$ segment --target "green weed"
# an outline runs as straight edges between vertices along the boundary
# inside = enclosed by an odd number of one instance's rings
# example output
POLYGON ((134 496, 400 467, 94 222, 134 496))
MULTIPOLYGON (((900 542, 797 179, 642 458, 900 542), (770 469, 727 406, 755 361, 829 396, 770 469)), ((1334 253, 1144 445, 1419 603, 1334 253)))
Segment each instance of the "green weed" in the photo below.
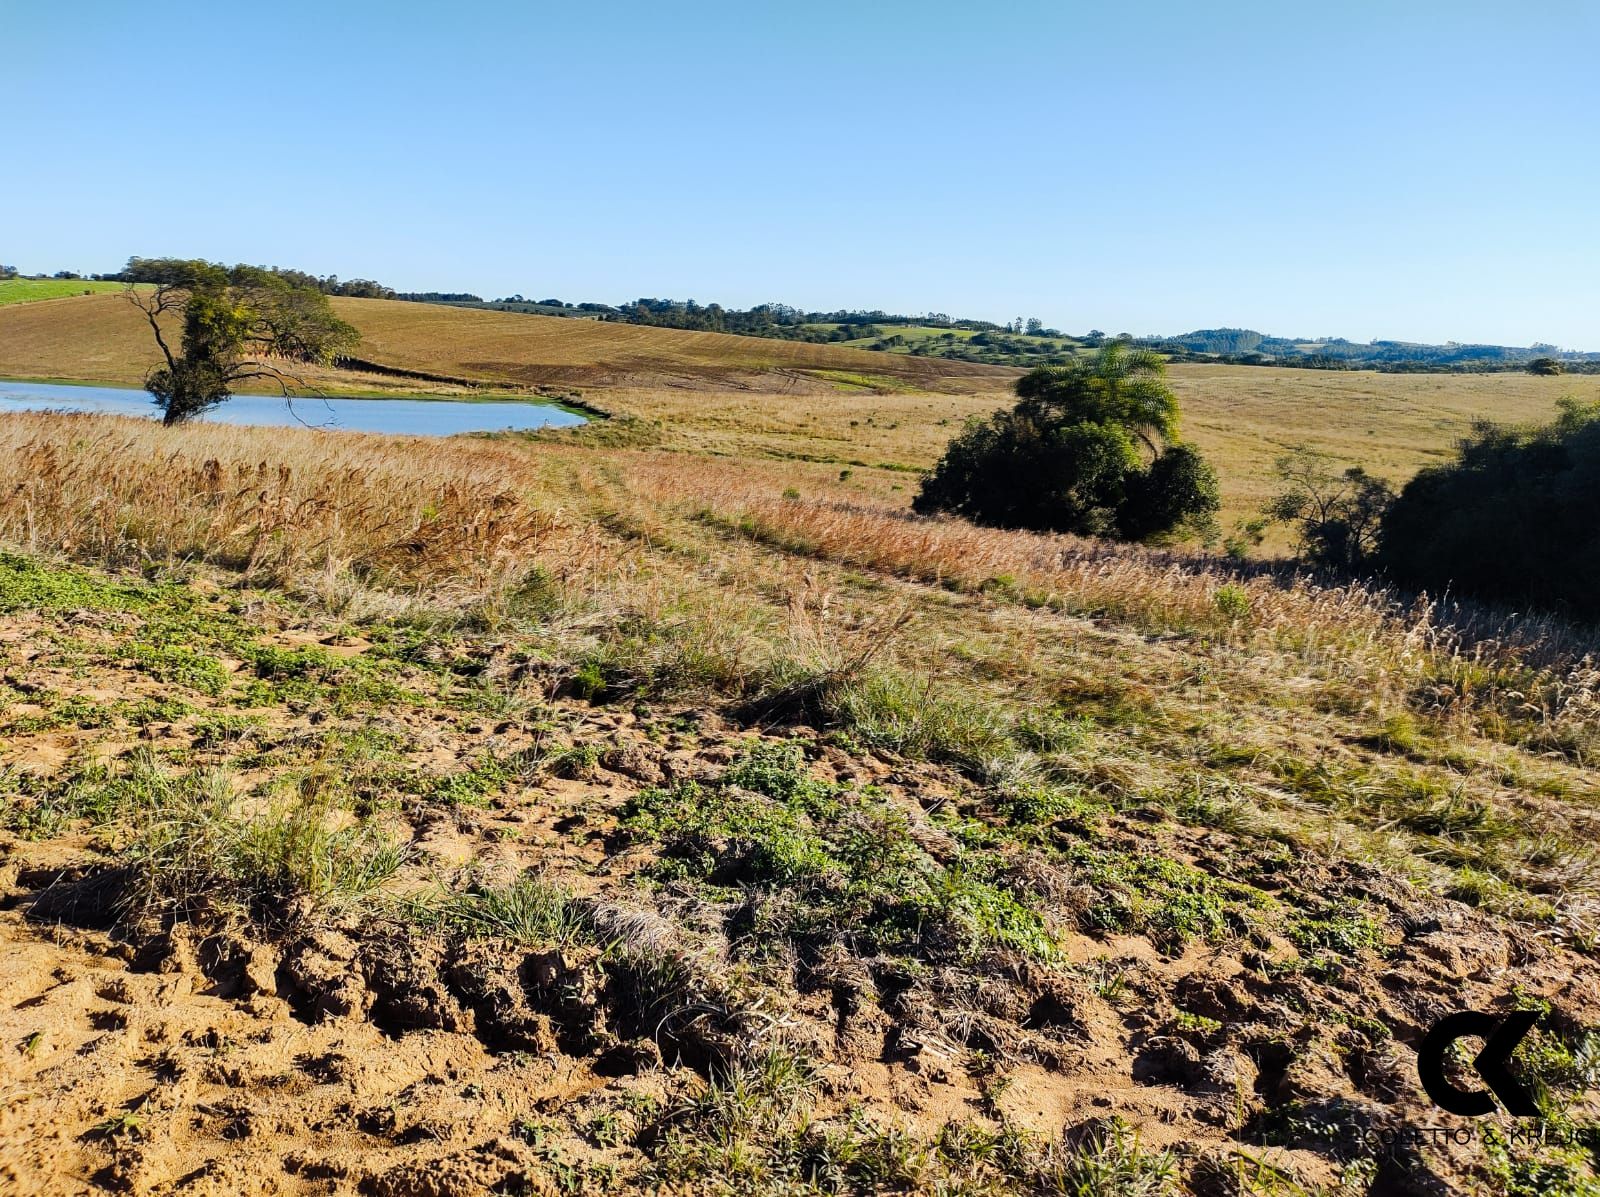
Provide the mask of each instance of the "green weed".
POLYGON ((732 765, 714 787, 685 783, 669 790, 649 789, 634 796, 622 812, 621 826, 634 841, 659 844, 662 858, 654 868, 657 877, 690 879, 729 889, 750 885, 787 893, 793 900, 775 906, 777 923, 764 930, 802 937, 845 935, 877 950, 962 957, 1000 946, 1045 959, 1055 954, 1055 943, 1037 912, 999 882, 1004 864, 994 853, 964 849, 948 862, 937 861, 917 845, 903 810, 871 792, 851 792, 809 776, 798 743, 756 745, 732 765))
POLYGON ((350 904, 372 895, 398 871, 405 858, 405 848, 368 826, 341 824, 337 813, 311 803, 243 813, 228 775, 213 769, 163 778, 149 800, 127 811, 131 840, 122 857, 132 870, 125 904, 136 913, 166 913, 186 918, 232 913, 271 918, 300 898, 313 909, 350 904))
POLYGON ((422 925, 452 929, 470 936, 501 938, 532 947, 565 946, 590 934, 590 925, 581 908, 574 904, 569 894, 536 875, 527 874, 508 887, 499 889, 477 889, 433 899, 414 899, 405 906, 407 919, 422 925))

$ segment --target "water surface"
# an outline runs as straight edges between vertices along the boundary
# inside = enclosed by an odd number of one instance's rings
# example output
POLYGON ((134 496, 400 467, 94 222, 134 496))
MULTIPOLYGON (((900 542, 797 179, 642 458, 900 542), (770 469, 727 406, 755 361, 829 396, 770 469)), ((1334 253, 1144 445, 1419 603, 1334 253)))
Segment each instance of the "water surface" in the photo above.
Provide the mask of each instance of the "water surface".
MULTIPOLYGON (((514 400, 480 401, 392 398, 370 399, 299 397, 291 404, 279 396, 238 395, 199 418, 209 422, 246 425, 284 425, 412 435, 443 436, 467 432, 571 426, 586 422, 582 415, 548 402, 514 400)), ((104 413, 156 418, 159 414, 146 391, 127 388, 8 381, 0 380, 0 415, 10 411, 51 410, 104 413)))

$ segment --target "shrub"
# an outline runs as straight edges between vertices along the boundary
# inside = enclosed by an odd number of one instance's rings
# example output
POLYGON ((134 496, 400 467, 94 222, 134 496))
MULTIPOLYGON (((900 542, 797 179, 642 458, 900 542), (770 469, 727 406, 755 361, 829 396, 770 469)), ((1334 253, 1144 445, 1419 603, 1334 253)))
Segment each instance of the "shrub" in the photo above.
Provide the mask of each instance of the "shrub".
POLYGON ((1337 473, 1326 458, 1303 447, 1276 460, 1275 472, 1287 487, 1266 506, 1266 517, 1295 525, 1298 556, 1310 564, 1357 572, 1369 564, 1376 547, 1382 519, 1395 498, 1389 484, 1354 466, 1337 473))
POLYGON ((1234 584, 1225 584, 1217 589, 1213 601, 1217 612, 1230 620, 1239 620, 1249 616, 1251 609, 1250 593, 1244 587, 1234 584))
POLYGON ((314 802, 248 812, 243 807, 228 775, 215 771, 166 776, 147 770, 130 778, 141 785, 141 803, 132 809, 129 842, 122 861, 130 868, 130 881, 121 903, 129 914, 188 919, 209 915, 276 915, 299 899, 302 912, 353 902, 373 894, 402 866, 405 849, 370 824, 344 822, 338 811, 314 802))
POLYGON ((1218 502, 1216 475, 1196 450, 1177 441, 1177 400, 1164 383, 1164 367, 1158 357, 1110 346, 1091 363, 1040 367, 1017 381, 1017 407, 971 423, 950 443, 943 458, 925 479, 913 506, 919 513, 950 512, 987 525, 1142 540, 1160 539, 1181 531, 1209 530, 1218 502))
POLYGON ((1403 490, 1383 520, 1378 562, 1400 583, 1441 593, 1447 589, 1487 601, 1512 605, 1537 604, 1585 619, 1600 619, 1600 526, 1593 517, 1600 502, 1600 404, 1583 405, 1563 399, 1559 419, 1545 427, 1513 428, 1481 423, 1459 447, 1455 461, 1421 471, 1403 490))

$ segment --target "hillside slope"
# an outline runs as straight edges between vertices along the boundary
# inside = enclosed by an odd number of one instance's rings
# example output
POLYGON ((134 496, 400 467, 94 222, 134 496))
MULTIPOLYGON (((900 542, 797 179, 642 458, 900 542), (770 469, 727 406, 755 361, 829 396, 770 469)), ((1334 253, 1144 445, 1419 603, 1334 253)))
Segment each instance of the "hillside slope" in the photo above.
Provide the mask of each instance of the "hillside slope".
POLYGON ((1533 1007, 1551 1012, 1527 1053, 1551 1127, 1591 1124, 1595 1102, 1583 1098, 1600 1008, 1594 754, 1600 746, 1593 637, 1530 619, 1499 626, 1469 611, 1176 553, 914 519, 832 464, 604 445, 602 427, 526 438, 425 440, 28 413, 0 421, 0 945, 0 1192, 369 1195, 618 1192, 792 1195, 893 1192, 1251 1197, 1595 1192, 1588 1158, 1536 1139, 1509 1157, 1408 1133, 1443 1121, 1416 1085, 1418 1044, 1445 1012, 1533 1007))
MULTIPOLYGON (((854 484, 905 504, 916 487, 908 474, 931 465, 963 421, 1010 404, 1014 370, 820 345, 388 301, 339 299, 334 304, 365 333, 361 355, 393 369, 587 392, 606 411, 650 422, 652 437, 665 446, 722 454, 809 461, 860 470, 854 484)), ((1548 420, 1559 397, 1600 400, 1600 377, 1532 377, 1525 374, 1431 375, 1177 364, 1170 373, 1184 410, 1183 430, 1215 463, 1223 482, 1222 528, 1253 516, 1278 488, 1272 462, 1294 445, 1304 444, 1402 485, 1421 466, 1439 460, 1475 420, 1548 420)), ((94 295, 0 306, 0 377, 60 378, 137 385, 155 360, 147 331, 119 295, 94 295)), ((461 388, 349 371, 313 372, 307 381, 330 390, 426 389, 443 393, 461 388)), ((1288 547, 1281 529, 1268 538, 1269 552, 1288 547)))
POLYGON ((641 326, 462 309, 393 301, 339 299, 333 303, 363 334, 362 356, 389 365, 437 373, 538 384, 593 386, 637 385, 661 376, 669 383, 707 383, 779 371, 837 371, 882 378, 914 386, 939 387, 964 381, 984 384, 1015 375, 1012 370, 846 349, 834 346, 641 326))
MULTIPOLYGON (((884 381, 886 385, 941 389, 991 385, 1015 373, 1004 369, 799 343, 382 300, 334 299, 335 309, 363 333, 359 357, 382 366, 489 382, 576 387, 663 385, 743 388, 772 373, 828 371, 884 381)), ((156 360, 156 350, 140 315, 114 293, 16 304, 0 308, 0 376, 73 379, 137 385, 156 360)))
POLYGON ((117 293, 18 302, 0 308, 0 375, 31 378, 57 378, 139 386, 145 374, 160 358, 142 316, 117 293))

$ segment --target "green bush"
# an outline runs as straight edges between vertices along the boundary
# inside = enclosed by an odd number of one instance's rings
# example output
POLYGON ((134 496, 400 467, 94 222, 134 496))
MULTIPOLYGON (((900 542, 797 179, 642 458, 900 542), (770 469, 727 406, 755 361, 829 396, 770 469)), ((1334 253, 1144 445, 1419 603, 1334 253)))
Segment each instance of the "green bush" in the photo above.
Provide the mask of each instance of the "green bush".
POLYGON ((1337 470, 1326 457, 1302 447, 1276 460, 1275 473, 1287 486, 1265 507, 1264 518, 1291 524, 1295 528, 1298 557, 1309 564, 1353 572, 1364 571, 1371 563, 1385 515, 1395 498, 1387 481, 1370 475, 1360 466, 1337 470))
POLYGON ((1091 362, 1037 368, 1017 381, 1018 405, 982 421, 972 421, 949 445, 943 458, 924 480, 913 507, 920 513, 950 512, 987 525, 1142 540, 1160 539, 1182 531, 1210 531, 1219 501, 1215 473, 1194 448, 1177 441, 1178 401, 1164 382, 1164 366, 1156 355, 1110 346, 1091 362))
POLYGON ((1562 400, 1560 417, 1550 425, 1522 429, 1482 424, 1459 446, 1455 461, 1424 470, 1406 485, 1383 519, 1377 562, 1399 583, 1441 594, 1447 591, 1505 605, 1537 605, 1583 619, 1600 619, 1600 495, 1600 405, 1562 400))

